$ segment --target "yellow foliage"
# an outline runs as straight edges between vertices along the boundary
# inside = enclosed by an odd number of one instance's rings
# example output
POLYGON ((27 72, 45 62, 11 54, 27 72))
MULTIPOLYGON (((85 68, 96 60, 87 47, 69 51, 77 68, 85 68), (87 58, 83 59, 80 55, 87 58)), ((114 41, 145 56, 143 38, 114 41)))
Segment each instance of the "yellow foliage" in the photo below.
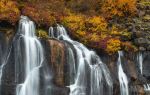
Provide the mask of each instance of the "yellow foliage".
POLYGON ((93 41, 99 41, 100 40, 100 36, 95 33, 93 33, 92 35, 91 33, 90 40, 93 41))
POLYGON ((131 33, 129 32, 125 29, 118 29, 114 24, 111 29, 110 33, 113 37, 114 36, 118 37, 116 36, 121 37, 126 37, 128 39, 132 38, 131 37, 131 33))
POLYGON ((124 50, 130 52, 130 51, 135 52, 138 50, 136 46, 135 46, 130 42, 122 42, 122 46, 124 50))
POLYGON ((20 12, 17 6, 15 1, 7 0, 1 0, 0 3, 0 20, 7 20, 11 23, 15 23, 18 19, 20 15, 20 12))
POLYGON ((108 18, 112 18, 114 16, 123 16, 134 15, 137 9, 136 8, 136 0, 106 0, 103 5, 102 8, 102 13, 108 18))
POLYGON ((121 35, 119 36, 123 36, 129 39, 131 38, 131 32, 129 32, 125 29, 126 30, 121 31, 121 35))
POLYGON ((87 19, 86 23, 90 24, 89 30, 95 32, 103 32, 108 30, 106 30, 107 28, 107 23, 103 17, 97 16, 93 16, 95 17, 89 17, 91 18, 87 19))
POLYGON ((79 37, 83 37, 86 36, 86 32, 84 31, 77 31, 77 35, 79 35, 79 37))
MULTIPOLYGON (((130 39, 132 34, 125 29, 121 29, 116 26, 114 26, 110 27, 106 19, 107 18, 111 18, 119 16, 120 17, 134 15, 136 12, 136 0, 83 0, 54 0, 4 0, 0 0, 0 21, 6 20, 10 22, 11 23, 15 23, 19 20, 20 12, 19 8, 21 9, 21 13, 24 15, 29 16, 38 26, 39 27, 48 27, 56 23, 57 22, 61 22, 72 31, 69 33, 81 42, 91 47, 93 47, 97 49, 103 49, 107 52, 111 54, 121 49, 121 42, 122 44, 122 48, 125 48, 125 50, 129 49, 133 49, 134 47, 135 46, 130 43, 122 42, 119 40, 123 38, 128 39, 130 39), (102 12, 101 16, 98 14, 102 12), (76 14, 72 12, 76 12, 78 14, 76 14), (19 5, 16 4, 19 3, 19 5)), ((41 38, 48 38, 48 33, 41 29, 37 31, 37 36, 41 38)), ((144 19, 143 20, 149 21, 150 17, 146 16, 142 18, 144 19)), ((140 2, 145 5, 149 5, 149 2, 140 2)))
POLYGON ((118 32, 118 28, 116 26, 112 26, 110 33, 112 35, 113 35, 117 36, 121 34, 121 32, 118 32))
MULTIPOLYGON (((130 39, 131 35, 132 34, 125 29, 118 29, 117 26, 113 25, 112 28, 108 28, 108 25, 104 17, 98 16, 88 17, 84 17, 86 16, 80 15, 70 14, 70 15, 63 18, 62 21, 64 25, 68 27, 68 28, 72 30, 70 31, 73 35, 75 37, 81 41, 83 43, 91 47, 99 49, 104 49, 107 53, 112 54, 116 52, 120 49, 121 49, 121 41, 119 39, 122 37, 129 39, 130 39)), ((127 46, 126 48, 128 48, 127 46)))
POLYGON ((41 38, 47 39, 49 37, 46 31, 45 31, 41 29, 37 30, 37 35, 40 39, 41 38))
POLYGON ((121 41, 118 39, 114 39, 112 38, 107 41, 106 52, 109 52, 107 53, 112 54, 116 52, 121 49, 121 41))
POLYGON ((75 31, 76 30, 80 29, 80 31, 83 27, 84 29, 84 16, 82 15, 76 15, 72 14, 63 18, 63 24, 70 28, 71 29, 75 31))

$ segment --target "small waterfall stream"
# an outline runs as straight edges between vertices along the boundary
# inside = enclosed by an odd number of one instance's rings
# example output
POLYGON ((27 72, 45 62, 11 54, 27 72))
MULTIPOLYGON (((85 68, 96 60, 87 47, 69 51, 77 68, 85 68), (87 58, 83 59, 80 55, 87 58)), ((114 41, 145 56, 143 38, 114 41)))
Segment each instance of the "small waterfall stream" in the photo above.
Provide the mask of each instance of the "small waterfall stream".
POLYGON ((144 89, 146 93, 146 95, 149 95, 150 93, 150 84, 144 84, 144 89))
POLYGON ((129 95, 128 82, 127 76, 126 75, 123 70, 122 66, 121 57, 123 57, 123 52, 122 51, 118 51, 119 56, 118 59, 117 66, 118 64, 118 74, 120 86, 120 91, 121 95, 129 95))
POLYGON ((16 91, 16 95, 39 95, 39 80, 40 82, 39 73, 39 69, 42 63, 44 58, 43 53, 43 49, 40 43, 36 37, 35 34, 35 27, 33 22, 29 20, 29 18, 25 16, 21 16, 21 20, 19 21, 19 25, 18 34, 20 35, 17 44, 17 48, 18 50, 16 55, 16 76, 17 82, 19 82, 18 75, 17 75, 20 69, 21 68, 17 68, 20 65, 24 65, 24 68, 22 68, 24 71, 23 82, 17 85, 16 91))
POLYGON ((143 56, 141 52, 138 54, 138 56, 137 61, 138 59, 140 72, 142 75, 143 69, 142 65, 143 63, 143 56))
MULTIPOLYGON (((70 84, 70 95, 112 95, 112 93, 113 85, 112 80, 110 76, 110 73, 106 65, 102 63, 101 59, 96 55, 94 51, 91 51, 87 49, 84 45, 78 42, 74 41, 68 36, 66 31, 64 27, 60 25, 57 25, 56 30, 55 32, 53 28, 54 27, 50 27, 49 29, 49 33, 50 37, 53 37, 63 41, 69 43, 74 47, 77 54, 77 65, 78 65, 76 70, 71 70, 74 71, 75 75, 74 83, 70 84), (87 74, 87 72, 90 72, 90 74, 87 74)), ((74 60, 76 59, 74 58, 73 58, 74 60)), ((75 64, 74 61, 73 64, 75 64)))

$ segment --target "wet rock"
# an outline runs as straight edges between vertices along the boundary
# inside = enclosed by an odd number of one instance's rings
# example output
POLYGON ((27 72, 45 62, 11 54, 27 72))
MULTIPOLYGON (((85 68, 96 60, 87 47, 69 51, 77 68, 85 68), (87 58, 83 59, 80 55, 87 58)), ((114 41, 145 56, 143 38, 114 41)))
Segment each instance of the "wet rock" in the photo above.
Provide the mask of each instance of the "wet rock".
POLYGON ((56 40, 48 40, 50 51, 50 64, 53 70, 54 74, 54 83, 59 86, 64 86, 64 70, 65 60, 66 62, 65 57, 66 59, 65 54, 65 47, 66 49, 65 45, 61 42, 56 40))
POLYGON ((133 82, 137 80, 138 77, 137 74, 136 68, 134 62, 130 60, 127 60, 127 64, 126 64, 128 69, 129 70, 127 70, 131 78, 131 82, 132 80, 133 82))
POLYGON ((140 46, 139 49, 141 51, 145 51, 146 49, 145 48, 140 46))
POLYGON ((1 64, 3 60, 4 54, 7 48, 6 44, 7 40, 6 42, 6 37, 4 33, 5 32, 0 32, 0 64, 1 64))
POLYGON ((14 51, 13 50, 8 52, 10 53, 9 57, 8 55, 5 55, 9 58, 8 59, 7 61, 4 57, 6 63, 4 63, 4 60, 3 63, 4 64, 6 64, 2 70, 3 71, 2 74, 1 85, 1 89, 0 87, 1 93, 0 94, 3 95, 15 95, 16 91, 16 87, 15 74, 15 62, 14 55, 14 51))
POLYGON ((137 94, 140 95, 145 95, 145 91, 144 90, 143 85, 138 85, 136 86, 137 90, 137 94))
POLYGON ((144 57, 143 66, 143 75, 146 79, 150 80, 150 68, 149 70, 150 66, 150 62, 149 64, 150 60, 150 53, 149 53, 144 57))
POLYGON ((9 43, 12 39, 14 36, 15 32, 13 28, 1 28, 0 26, 0 33, 3 34, 3 38, 7 39, 6 40, 6 43, 9 43))
POLYGON ((69 95, 70 89, 66 87, 60 87, 52 86, 51 93, 50 91, 51 94, 49 95, 69 95))
POLYGON ((150 45, 148 45, 147 48, 148 51, 150 51, 150 45))
POLYGON ((145 92, 143 86, 141 85, 135 84, 137 85, 134 85, 130 86, 129 91, 130 89, 130 95, 145 95, 145 92))
POLYGON ((143 37, 144 35, 142 31, 136 31, 135 33, 137 38, 138 37, 139 39, 139 37, 143 37))
POLYGON ((138 38, 136 39, 135 40, 135 44, 140 45, 148 44, 150 42, 145 38, 138 38))

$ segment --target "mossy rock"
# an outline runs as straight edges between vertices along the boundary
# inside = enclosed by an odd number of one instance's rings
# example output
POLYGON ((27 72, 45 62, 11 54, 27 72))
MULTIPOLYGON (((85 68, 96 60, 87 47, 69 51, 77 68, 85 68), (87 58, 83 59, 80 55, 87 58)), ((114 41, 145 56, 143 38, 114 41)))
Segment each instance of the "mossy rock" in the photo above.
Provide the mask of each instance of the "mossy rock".
POLYGON ((145 22, 150 22, 150 15, 147 15, 143 17, 142 20, 145 22))
POLYGON ((15 32, 13 28, 0 28, 0 32, 3 32, 5 37, 6 37, 6 40, 9 41, 10 41, 10 39, 14 36, 15 32))

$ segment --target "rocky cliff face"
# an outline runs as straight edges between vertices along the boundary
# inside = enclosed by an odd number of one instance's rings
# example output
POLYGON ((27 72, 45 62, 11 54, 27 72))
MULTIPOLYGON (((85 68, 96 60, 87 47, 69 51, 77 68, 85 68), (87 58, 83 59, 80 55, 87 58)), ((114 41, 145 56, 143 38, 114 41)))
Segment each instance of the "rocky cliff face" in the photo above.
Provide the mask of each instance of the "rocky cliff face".
MULTIPOLYGON (((130 95, 136 94, 141 95, 145 95, 144 86, 144 84, 148 84, 150 81, 149 82, 150 74, 149 76, 150 71, 148 68, 150 67, 149 63, 150 57, 149 59, 150 53, 148 52, 142 52, 143 58, 142 65, 143 72, 141 75, 140 70, 140 69, 138 57, 139 52, 135 53, 125 53, 125 55, 123 59, 123 69, 127 75, 129 82, 130 95)), ((63 43, 59 41, 55 40, 49 40, 48 43, 50 47, 51 56, 50 59, 51 59, 50 66, 52 67, 55 74, 54 77, 54 81, 55 85, 60 86, 58 87, 63 87, 67 86, 68 82, 67 81, 63 81, 67 78, 69 78, 69 73, 66 71, 70 68, 66 65, 70 64, 65 62, 67 62, 67 56, 63 54, 66 54, 66 45, 63 43), (56 58, 57 58, 59 59, 56 60, 56 58), (60 56, 62 57, 59 57, 60 56), (54 60, 55 59, 55 62, 54 60)), ((111 77, 113 78, 114 87, 113 91, 114 95, 120 95, 119 84, 118 76, 117 61, 118 56, 116 55, 117 56, 102 55, 101 57, 104 63, 106 63, 109 68, 111 73, 111 77)))
MULTIPOLYGON (((41 40, 42 43, 44 48, 45 53, 45 57, 48 63, 47 66, 52 70, 53 74, 52 82, 53 86, 52 89, 53 87, 52 93, 55 95, 69 95, 69 89, 67 86, 69 85, 71 77, 70 78, 69 64, 67 60, 68 60, 69 56, 67 56, 67 49, 68 47, 73 48, 69 44, 59 41, 55 39, 47 39, 45 40, 41 40)), ((146 93, 144 90, 144 85, 150 83, 150 69, 149 71, 150 66, 149 61, 150 63, 150 52, 142 51, 144 52, 130 53, 125 53, 125 54, 122 60, 123 60, 123 69, 127 75, 129 81, 129 85, 130 95, 136 94, 141 95, 146 95, 146 93), (142 64, 142 73, 141 75, 138 57, 139 53, 141 53, 143 57, 142 64)), ((11 52, 10 50, 10 55, 7 63, 4 69, 3 70, 2 82, 2 86, 1 90, 3 95, 15 95, 15 89, 16 85, 15 76, 15 68, 14 51, 15 45, 13 45, 11 52)), ((117 54, 112 56, 105 54, 101 54, 100 56, 102 60, 108 67, 111 73, 111 76, 113 80, 113 87, 114 85, 113 91, 113 95, 120 95, 119 83, 118 76, 117 60, 118 56, 117 54)), ((3 52, 4 47, 8 47, 3 44, 8 40, 5 40, 5 36, 2 31, 1 33, 0 31, 0 35, 2 35, 1 46, 3 47, 1 47, 3 52)), ((12 40, 11 39, 9 43, 11 43, 12 40)), ((73 50, 74 54, 76 54, 75 50, 74 52, 73 50)), ((42 72, 41 75, 42 77, 42 72)))
MULTIPOLYGON (((139 63, 138 56, 140 52, 136 52, 138 53, 125 53, 125 55, 123 58, 123 69, 124 71, 127 75, 129 82, 130 95, 136 94, 141 95, 145 95, 144 86, 144 85, 149 83, 150 75, 149 76, 150 70, 149 71, 150 64, 149 66, 150 57, 149 59, 150 53, 148 52, 142 52, 143 57, 142 64, 143 65, 142 68, 143 71, 141 75, 139 63)), ((65 63, 67 62, 67 54, 66 56, 67 50, 66 52, 67 45, 59 41, 50 39, 52 40, 50 40, 48 41, 50 53, 50 60, 51 60, 49 65, 53 68, 54 76, 54 83, 55 85, 63 88, 67 86, 69 81, 69 67, 69 63, 65 63), (68 80, 68 81, 64 81, 67 80, 68 80)), ((106 63, 109 68, 111 73, 111 77, 113 78, 114 87, 113 91, 114 95, 120 95, 119 84, 118 75, 117 60, 118 56, 116 55, 117 56, 102 55, 101 57, 104 63, 106 63)), ((60 94, 63 95, 65 94, 60 94)), ((66 93, 65 95, 67 95, 66 93)))
MULTIPOLYGON (((148 0, 144 0, 144 2, 142 3, 138 3, 137 7, 138 9, 138 16, 134 17, 130 22, 122 23, 124 24, 120 26, 124 26, 127 28, 132 32, 132 39, 131 41, 138 47, 140 51, 134 53, 132 52, 125 52, 124 57, 121 59, 123 60, 122 64, 123 69, 126 74, 128 78, 130 95, 149 95, 149 92, 146 92, 144 86, 148 84, 150 84, 150 52, 149 53, 150 47, 150 9, 149 2, 148 0), (139 54, 142 54, 142 67, 140 65, 139 54), (142 73, 141 74, 141 70, 142 68, 142 73)), ((47 68, 50 69, 51 72, 53 76, 52 81, 51 79, 52 90, 51 94, 54 95, 69 95, 70 91, 68 87, 66 87, 70 85, 70 81, 72 78, 70 74, 71 70, 70 71, 70 66, 71 66, 68 60, 71 60, 68 55, 68 47, 73 49, 74 50, 72 46, 67 43, 62 42, 56 39, 49 38, 47 39, 42 39, 41 42, 44 48, 45 54, 45 60, 46 60, 48 64, 46 64, 47 68)), ((15 58, 14 60, 15 52, 15 44, 11 43, 14 41, 13 38, 15 33, 13 27, 9 28, 5 27, 10 25, 8 25, 1 22, 0 25, 0 64, 1 64, 5 61, 7 61, 5 66, 2 71, 2 78, 0 91, 2 95, 15 95, 16 91, 16 85, 17 83, 15 79, 15 58), (6 55, 6 58, 4 58, 4 55, 6 55), (4 27, 6 28, 1 28, 4 27), (11 46, 11 51, 10 49, 11 46)), ((112 79, 113 79, 113 95, 120 95, 120 88, 118 76, 118 72, 117 63, 118 55, 116 54, 111 55, 106 54, 102 51, 98 51, 99 55, 102 60, 108 67, 110 71, 112 79)), ((40 76, 41 76, 41 80, 43 84, 44 78, 43 80, 44 73, 42 72, 40 76)), ((44 93, 44 88, 40 88, 41 95, 44 93)), ((74 51, 73 50, 74 56, 76 56, 76 52, 74 51)), ((21 76, 22 72, 20 72, 19 76, 21 76)), ((42 70, 44 68, 41 68, 41 72, 42 70)), ((24 67, 19 67, 22 68, 24 67)))
POLYGON ((137 4, 138 12, 138 16, 135 18, 133 18, 132 23, 129 24, 131 25, 133 30, 132 30, 134 34, 135 37, 134 42, 139 48, 139 50, 150 50, 150 37, 149 39, 150 33, 149 34, 150 30, 150 8, 149 1, 145 0, 146 1, 137 4))

